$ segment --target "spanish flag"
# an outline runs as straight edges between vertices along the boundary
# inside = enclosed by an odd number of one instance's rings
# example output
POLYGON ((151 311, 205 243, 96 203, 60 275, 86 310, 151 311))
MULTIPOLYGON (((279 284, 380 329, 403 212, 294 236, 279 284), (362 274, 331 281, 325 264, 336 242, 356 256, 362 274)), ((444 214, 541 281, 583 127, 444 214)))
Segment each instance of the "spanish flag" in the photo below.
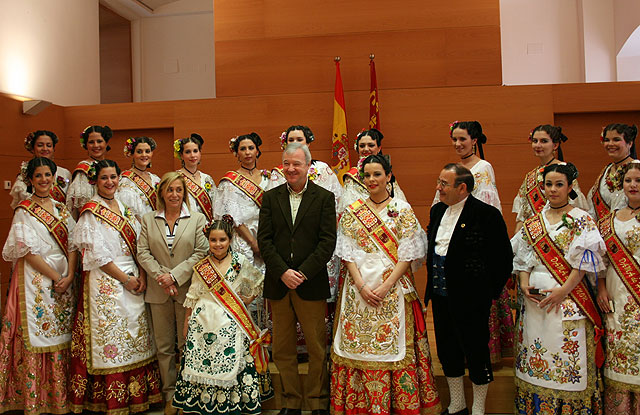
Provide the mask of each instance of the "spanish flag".
POLYGON ((336 76, 334 98, 333 131, 332 142, 332 155, 331 166, 333 170, 342 184, 342 175, 349 170, 350 166, 347 132, 347 126, 344 94, 340 71, 339 59, 336 59, 336 76))

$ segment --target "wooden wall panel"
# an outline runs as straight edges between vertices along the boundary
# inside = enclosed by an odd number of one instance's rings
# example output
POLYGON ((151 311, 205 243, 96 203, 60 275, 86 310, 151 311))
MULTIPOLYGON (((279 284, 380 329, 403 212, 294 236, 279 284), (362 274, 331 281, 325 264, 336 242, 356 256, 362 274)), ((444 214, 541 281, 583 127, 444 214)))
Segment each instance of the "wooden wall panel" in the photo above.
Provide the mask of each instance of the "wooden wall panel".
POLYGON ((126 102, 132 102, 132 70, 131 47, 131 22, 105 7, 100 5, 99 11, 100 19, 99 37, 100 43, 100 100, 102 104, 126 102))
POLYGON ((553 105, 555 113, 573 113, 590 112, 613 111, 634 111, 640 109, 640 82, 615 82, 611 83, 575 84, 565 84, 553 85, 553 105))
POLYGON ((495 0, 453 0, 446 2, 434 0, 401 0, 391 4, 384 0, 354 0, 346 2, 338 0, 321 1, 305 0, 293 2, 289 0, 239 0, 231 2, 214 2, 215 30, 215 41, 266 38, 293 37, 302 37, 342 33, 360 33, 376 31, 410 30, 428 28, 487 26, 499 26, 499 1, 495 0))
POLYGON ((498 25, 485 27, 424 29, 412 31, 378 32, 363 34, 330 35, 299 38, 286 38, 216 41, 216 81, 217 97, 269 94, 333 91, 335 78, 333 56, 342 56, 341 70, 345 90, 369 90, 368 54, 375 51, 379 87, 385 89, 442 86, 497 85, 501 84, 500 34, 498 25))

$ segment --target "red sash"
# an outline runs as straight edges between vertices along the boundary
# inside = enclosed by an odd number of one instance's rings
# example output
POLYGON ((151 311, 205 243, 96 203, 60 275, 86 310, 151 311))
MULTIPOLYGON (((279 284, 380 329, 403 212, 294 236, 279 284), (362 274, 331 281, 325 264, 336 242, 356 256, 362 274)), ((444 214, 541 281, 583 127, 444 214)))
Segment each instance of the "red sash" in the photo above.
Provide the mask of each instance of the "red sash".
POLYGON ((344 181, 344 177, 348 177, 363 188, 366 189, 366 188, 360 177, 357 167, 353 167, 343 175, 343 179, 344 181))
POLYGON ((66 193, 59 187, 57 183, 52 186, 52 187, 50 191, 50 196, 56 201, 60 203, 66 203, 66 193))
MULTIPOLYGON (((347 210, 360 224, 366 233, 387 256, 391 260, 394 265, 398 263, 398 250, 399 244, 394 233, 387 227, 385 223, 362 199, 359 199, 350 205, 347 210)), ((414 313, 417 328, 422 334, 426 329, 421 305, 416 293, 414 279, 409 269, 399 280, 399 281, 405 289, 413 289, 410 294, 405 295, 406 299, 411 303, 414 313)))
POLYGON ((20 202, 16 208, 23 208, 30 214, 44 225, 54 238, 66 257, 68 257, 68 231, 64 222, 58 219, 41 206, 31 200, 27 199, 20 202))
POLYGON ((187 188, 188 193, 194 197, 200 208, 206 217, 209 222, 213 219, 212 206, 212 202, 210 197, 204 188, 188 177, 183 173, 181 173, 184 177, 187 188))
POLYGON ((262 188, 252 180, 240 173, 233 171, 229 171, 221 178, 221 182, 224 181, 228 181, 229 182, 240 190, 256 203, 259 209, 262 204, 262 199, 264 192, 262 188))
POLYGON ((530 206, 534 213, 540 213, 544 207, 546 203, 547 199, 543 193, 539 183, 537 179, 539 168, 535 168, 535 169, 526 174, 525 181, 525 186, 526 198, 530 206))
POLYGON ((90 163, 86 161, 80 161, 74 170, 72 176, 74 176, 78 172, 82 172, 86 175, 88 176, 88 172, 91 167, 91 163, 90 163))
POLYGON ((212 294, 225 309, 234 320, 244 331, 251 341, 249 348, 250 352, 254 358, 257 372, 263 374, 267 372, 268 364, 268 354, 266 348, 271 341, 271 337, 267 328, 261 331, 252 318, 244 303, 231 287, 229 287, 224 277, 216 267, 211 258, 208 256, 197 263, 193 268, 195 272, 205 283, 212 294))
POLYGON ((604 218, 606 216, 610 213, 610 208, 604 200, 600 192, 600 184, 606 170, 612 164, 609 164, 601 171, 596 180, 594 187, 594 191, 592 195, 592 202, 596 212, 597 217, 596 219, 604 218))
POLYGON ((284 176, 283 165, 279 165, 275 167, 272 169, 279 173, 283 178, 284 176))
POLYGON ((640 305, 640 266, 630 251, 622 242, 617 235, 614 228, 615 211, 599 220, 598 226, 607 248, 607 255, 616 272, 638 305, 640 305))
MULTIPOLYGON (((526 220, 524 226, 528 239, 537 255, 540 260, 558 283, 562 285, 566 282, 571 272, 572 268, 565 258, 562 252, 551 238, 543 223, 542 212, 526 220)), ((599 368, 604 362, 604 352, 600 339, 604 333, 601 318, 595 303, 589 292, 584 279, 571 291, 570 295, 572 299, 589 319, 593 323, 595 331, 596 355, 596 362, 599 368)))
POLYGON ((131 180, 146 197, 153 210, 157 209, 156 208, 157 194, 155 187, 151 185, 138 174, 132 170, 127 170, 122 172, 122 176, 126 177, 131 180))
POLYGON ((128 247, 134 259, 136 259, 137 251, 137 236, 135 231, 126 218, 103 205, 95 201, 89 201, 81 208, 80 215, 88 211, 115 229, 121 235, 128 247))

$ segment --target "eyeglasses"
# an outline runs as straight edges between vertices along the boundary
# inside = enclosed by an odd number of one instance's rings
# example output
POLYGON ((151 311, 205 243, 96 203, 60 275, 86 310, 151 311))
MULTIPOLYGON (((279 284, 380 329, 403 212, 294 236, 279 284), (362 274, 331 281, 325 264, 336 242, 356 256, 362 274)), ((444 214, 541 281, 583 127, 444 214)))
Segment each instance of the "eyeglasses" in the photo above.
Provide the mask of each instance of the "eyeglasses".
POLYGON ((449 183, 438 178, 437 180, 436 178, 436 186, 442 186, 440 187, 445 188, 450 185, 449 183))

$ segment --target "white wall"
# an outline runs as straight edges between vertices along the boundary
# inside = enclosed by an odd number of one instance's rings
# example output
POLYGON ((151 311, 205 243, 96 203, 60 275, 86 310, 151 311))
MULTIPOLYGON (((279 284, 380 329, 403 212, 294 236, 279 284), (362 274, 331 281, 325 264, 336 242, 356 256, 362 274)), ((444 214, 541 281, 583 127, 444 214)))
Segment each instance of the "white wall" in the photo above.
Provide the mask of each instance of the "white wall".
POLYGON ((98 0, 0 0, 0 72, 0 91, 36 99, 44 99, 59 105, 75 105, 96 104, 100 102, 98 14, 98 0))
POLYGON ((134 101, 152 101, 209 98, 215 98, 214 36, 213 0, 182 0, 154 10, 152 17, 142 18, 132 22, 133 91, 134 101))
POLYGON ((613 0, 582 0, 578 3, 582 6, 582 29, 581 27, 583 41, 585 82, 611 82, 617 79, 616 67, 615 38, 615 32, 612 28, 614 20, 614 7, 613 0))

